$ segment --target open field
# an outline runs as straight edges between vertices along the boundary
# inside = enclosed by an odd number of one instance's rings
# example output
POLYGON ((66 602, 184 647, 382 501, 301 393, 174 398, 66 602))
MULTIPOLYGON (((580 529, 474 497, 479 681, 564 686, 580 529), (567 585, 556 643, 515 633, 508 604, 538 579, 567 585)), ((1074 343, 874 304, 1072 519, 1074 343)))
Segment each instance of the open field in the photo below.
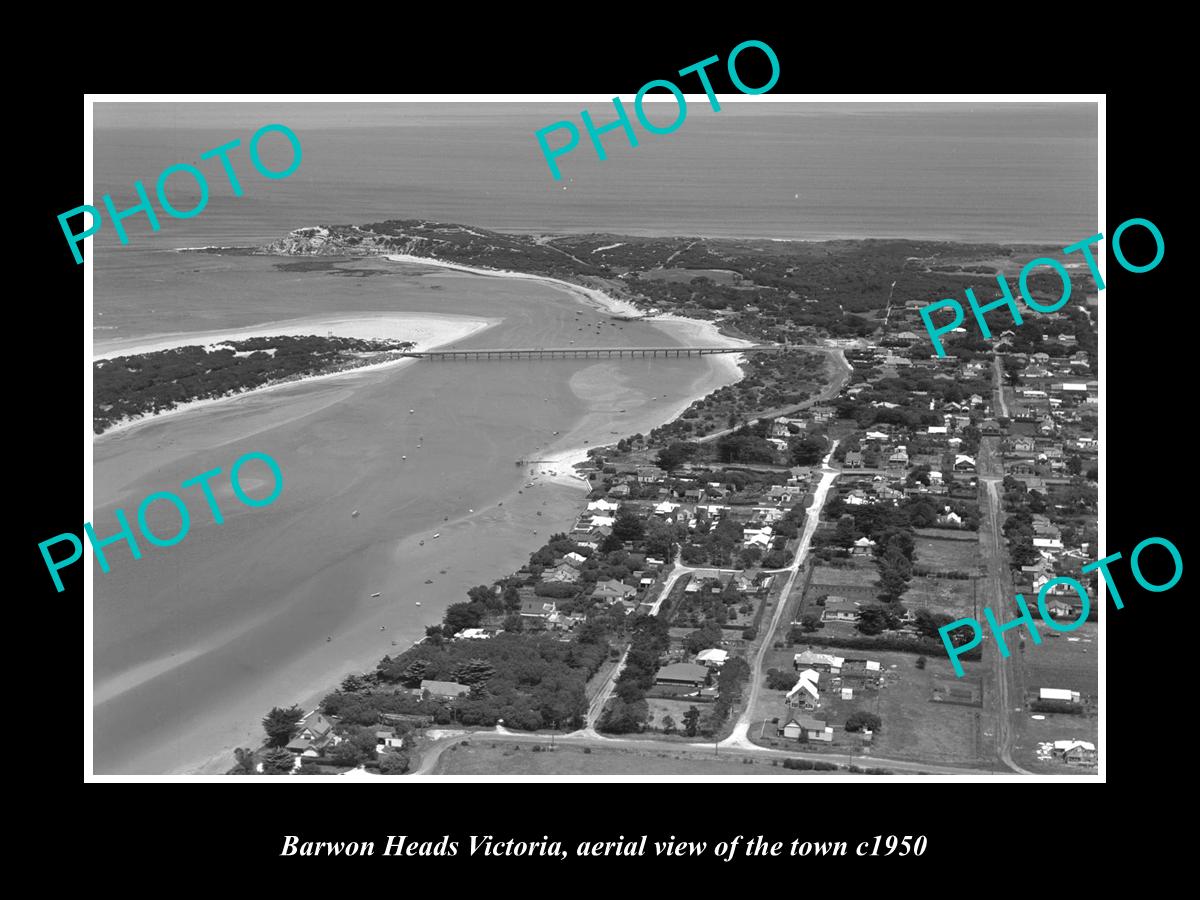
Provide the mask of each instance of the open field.
POLYGON ((799 619, 803 613, 815 612, 820 613, 823 609, 815 604, 817 600, 829 596, 839 596, 861 603, 875 602, 879 593, 877 569, 869 560, 856 560, 854 567, 844 568, 836 568, 820 565, 814 570, 803 599, 803 606, 794 612, 794 618, 799 619))
POLYGON ((443 775, 644 775, 811 776, 823 773, 789 771, 766 760, 757 760, 747 763, 734 751, 726 751, 719 757, 697 753, 646 751, 630 748, 583 748, 559 744, 551 751, 546 744, 543 752, 535 752, 530 745, 510 742, 473 741, 446 749, 434 774, 443 775))
MULTIPOLYGON (((785 691, 763 690, 753 713, 754 722, 748 734, 764 746, 819 752, 824 748, 835 754, 844 754, 851 750, 887 757, 942 763, 977 762, 990 744, 982 733, 983 726, 980 707, 930 701, 934 683, 956 681, 949 658, 928 656, 925 670, 915 668, 916 655, 902 653, 818 648, 845 657, 879 660, 885 672, 883 687, 875 689, 847 679, 843 684, 854 689, 854 699, 842 700, 828 673, 822 673, 818 685, 820 695, 818 708, 805 714, 824 720, 835 729, 832 745, 770 739, 774 728, 769 720, 777 716, 783 724, 792 712, 784 703, 785 691), (850 714, 859 711, 880 715, 883 725, 866 752, 859 734, 846 732, 842 727, 850 714)), ((799 648, 768 651, 764 666, 792 671, 793 655, 799 648)), ((979 675, 966 663, 967 676, 962 681, 973 680, 977 687, 979 675)))
MULTIPOLYGON (((1023 697, 1043 687, 1060 688, 1081 692, 1093 711, 1089 714, 1037 713, 1027 710, 1020 716, 1014 748, 1014 757, 1019 764, 1033 771, 1062 773, 1095 771, 1051 762, 1039 762, 1036 757, 1037 744, 1042 741, 1080 739, 1097 743, 1098 721, 1093 707, 1098 693, 1098 677, 1097 660, 1098 648, 1097 623, 1089 622, 1069 633, 1058 633, 1040 626, 1039 631, 1043 638, 1041 646, 1026 642, 1023 664, 1018 670, 1020 692, 1017 702, 1024 705, 1023 697), (1041 720, 1031 719, 1034 714, 1046 716, 1041 720)), ((1099 753, 1103 753, 1106 748, 1098 746, 1099 753)))
POLYGON ((734 285, 740 278, 739 274, 729 270, 713 269, 653 269, 640 273, 640 278, 653 281, 662 281, 682 283, 690 283, 693 278, 704 277, 719 284, 734 285))
POLYGON ((956 617, 975 615, 975 605, 974 584, 973 580, 941 579, 917 576, 910 581, 908 589, 901 598, 903 605, 911 611, 924 607, 933 611, 950 613, 956 617))
POLYGON ((830 566, 820 565, 815 569, 811 581, 812 585, 820 585, 833 587, 848 586, 867 586, 874 587, 877 577, 876 568, 870 560, 863 558, 855 561, 853 567, 835 568, 830 566))
POLYGON ((1025 683, 1022 687, 1027 691, 1043 687, 1067 688, 1095 697, 1098 689, 1098 622, 1087 622, 1074 631, 1066 633, 1054 632, 1039 622, 1039 633, 1043 639, 1041 645, 1034 645, 1031 640, 1027 640, 1023 667, 1025 683))
POLYGON ((678 730, 682 732, 684 721, 684 716, 690 707, 694 705, 701 711, 702 715, 708 713, 711 709, 711 704, 651 697, 647 697, 650 713, 649 727, 655 731, 661 731, 664 718, 668 715, 673 719, 678 730))
POLYGON ((960 534, 969 536, 969 539, 950 538, 941 536, 931 537, 926 533, 916 535, 916 564, 940 572, 958 571, 972 573, 978 572, 981 561, 978 533, 973 532, 944 532, 944 534, 960 534))

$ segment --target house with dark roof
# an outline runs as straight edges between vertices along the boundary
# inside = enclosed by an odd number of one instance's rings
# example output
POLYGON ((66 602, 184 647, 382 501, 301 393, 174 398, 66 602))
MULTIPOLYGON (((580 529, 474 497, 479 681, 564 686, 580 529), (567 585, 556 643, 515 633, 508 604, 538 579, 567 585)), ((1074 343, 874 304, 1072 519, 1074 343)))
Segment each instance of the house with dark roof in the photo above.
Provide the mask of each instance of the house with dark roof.
POLYGON ((302 719, 298 724, 298 730, 286 748, 293 753, 307 757, 316 757, 321 755, 325 749, 338 743, 338 739, 333 733, 334 721, 315 710, 302 719))
POLYGON ((709 676, 709 670, 706 666, 690 663, 674 663, 658 669, 655 679, 655 684, 676 685, 687 685, 701 688, 707 681, 709 676))
POLYGON ((459 696, 470 693, 470 687, 459 683, 433 680, 422 680, 420 687, 421 695, 428 695, 428 699, 443 700, 452 700, 459 696))
POLYGON ((539 596, 522 598, 522 603, 519 613, 522 618, 548 620, 557 613, 557 607, 555 602, 539 596))

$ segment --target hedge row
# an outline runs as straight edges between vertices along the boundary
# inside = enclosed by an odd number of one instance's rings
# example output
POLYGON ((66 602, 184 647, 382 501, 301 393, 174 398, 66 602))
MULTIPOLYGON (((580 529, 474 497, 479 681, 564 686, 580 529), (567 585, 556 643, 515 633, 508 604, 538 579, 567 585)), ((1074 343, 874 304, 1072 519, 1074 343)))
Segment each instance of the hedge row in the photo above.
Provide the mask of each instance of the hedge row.
POLYGON ((783 767, 788 769, 805 770, 835 771, 839 768, 836 764, 820 761, 813 761, 805 759, 788 758, 783 761, 783 767))
MULTIPOLYGON (((821 647, 840 647, 854 649, 907 652, 922 655, 940 655, 946 652, 944 645, 940 642, 932 639, 907 636, 897 636, 875 637, 850 635, 842 636, 830 636, 801 632, 796 626, 789 631, 789 643, 793 645, 800 643, 821 647)), ((959 659, 978 660, 982 657, 981 647, 976 647, 959 655, 959 659)))

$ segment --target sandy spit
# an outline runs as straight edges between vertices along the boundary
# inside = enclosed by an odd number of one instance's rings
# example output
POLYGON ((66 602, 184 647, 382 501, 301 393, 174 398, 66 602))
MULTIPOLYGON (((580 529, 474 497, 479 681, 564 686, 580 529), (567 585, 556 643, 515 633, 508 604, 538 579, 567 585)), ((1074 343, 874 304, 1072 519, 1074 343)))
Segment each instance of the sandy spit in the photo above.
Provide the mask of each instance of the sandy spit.
MULTIPOLYGON (((740 347, 754 344, 752 342, 722 334, 716 323, 669 314, 644 317, 645 322, 653 324, 690 346, 740 347)), ((544 459, 538 474, 549 480, 564 484, 574 484, 589 490, 590 483, 574 469, 576 465, 587 462, 589 450, 602 448, 611 445, 579 446, 548 455, 544 459)), ((712 355, 707 359, 726 371, 725 383, 735 383, 744 377, 744 355, 740 354, 712 355)), ((665 408, 666 412, 660 424, 671 423, 701 397, 689 397, 665 408)))
POLYGON ((461 271, 484 276, 515 278, 542 282, 568 291, 592 305, 617 315, 641 318, 645 317, 645 313, 630 302, 613 298, 598 289, 588 288, 552 277, 523 273, 512 271, 473 267, 432 258, 400 254, 388 254, 384 258, 392 261, 425 265, 461 271))
MULTIPOLYGON (((289 320, 232 331, 180 333, 150 337, 129 346, 110 346, 106 351, 95 350, 92 359, 97 360, 141 354, 178 347, 196 345, 207 346, 258 337, 323 334, 332 332, 334 336, 373 340, 387 339, 413 341, 413 351, 423 351, 454 343, 497 324, 499 320, 479 319, 448 315, 380 313, 357 316, 326 317, 289 320)), ((409 357, 343 370, 277 382, 258 388, 215 398, 206 398, 185 402, 160 413, 121 420, 93 439, 100 440, 145 424, 228 401, 308 382, 336 379, 409 364, 415 361, 409 357)))

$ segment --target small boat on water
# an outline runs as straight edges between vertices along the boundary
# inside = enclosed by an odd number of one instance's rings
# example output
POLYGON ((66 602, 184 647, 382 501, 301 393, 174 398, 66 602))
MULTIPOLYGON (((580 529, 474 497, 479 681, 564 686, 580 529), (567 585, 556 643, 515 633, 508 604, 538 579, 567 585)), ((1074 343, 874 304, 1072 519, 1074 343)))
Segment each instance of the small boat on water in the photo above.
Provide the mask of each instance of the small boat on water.
POLYGON ((354 510, 351 514, 353 518, 357 518, 359 514, 358 510, 354 510))
POLYGON ((402 461, 407 459, 407 457, 406 455, 402 455, 401 460, 402 458, 402 461))
POLYGON ((440 533, 435 533, 433 536, 434 539, 436 539, 440 537, 440 533))
POLYGON ((372 599, 373 598, 377 598, 381 596, 381 592, 376 592, 371 594, 372 599))
POLYGON ((426 541, 422 540, 418 542, 420 546, 423 546, 425 542, 426 541))
POLYGON ((420 601, 416 601, 415 604, 417 606, 421 606, 421 605, 420 601))
POLYGON ((410 409, 409 412, 411 414, 412 414, 416 411, 412 409, 410 409))
POLYGON ((430 584, 434 583, 432 579, 426 579, 425 582, 425 584, 430 584))

